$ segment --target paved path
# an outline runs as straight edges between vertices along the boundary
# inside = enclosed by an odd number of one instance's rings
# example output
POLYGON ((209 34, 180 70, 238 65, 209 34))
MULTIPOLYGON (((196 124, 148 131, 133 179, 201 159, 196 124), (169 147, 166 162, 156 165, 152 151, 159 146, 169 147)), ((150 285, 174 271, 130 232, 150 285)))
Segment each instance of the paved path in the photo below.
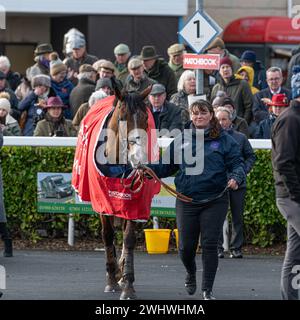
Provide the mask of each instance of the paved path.
MULTIPOLYGON (((16 250, 14 258, 6 258, 0 257, 0 265, 5 266, 7 277, 6 290, 1 290, 4 294, 1 300, 20 300, 24 299, 35 300, 45 299, 72 300, 112 300, 119 299, 119 294, 109 294, 103 292, 105 281, 105 259, 103 251, 79 252, 70 251, 66 252, 57 252, 26 250, 16 250)), ((261 256, 245 256, 244 259, 220 259, 219 268, 215 282, 214 292, 217 299, 248 299, 252 300, 259 299, 280 299, 279 285, 280 279, 280 273, 283 257, 261 256)), ((187 295, 183 286, 185 273, 181 262, 176 254, 154 255, 138 252, 135 256, 136 281, 135 286, 138 298, 144 300, 196 300, 200 299, 200 288, 193 297, 187 295)), ((197 274, 199 285, 201 277, 201 255, 197 255, 198 270, 197 274)))

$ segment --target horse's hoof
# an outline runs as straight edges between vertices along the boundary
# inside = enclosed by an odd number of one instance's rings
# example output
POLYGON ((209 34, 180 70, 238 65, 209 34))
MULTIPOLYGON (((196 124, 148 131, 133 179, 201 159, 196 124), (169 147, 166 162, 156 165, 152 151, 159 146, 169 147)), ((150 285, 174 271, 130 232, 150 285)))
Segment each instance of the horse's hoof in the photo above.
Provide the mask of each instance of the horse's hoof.
POLYGON ((133 288, 131 289, 129 289, 123 290, 120 296, 120 300, 136 300, 137 298, 137 297, 133 288))
POLYGON ((117 283, 113 285, 106 285, 105 289, 104 290, 105 293, 112 293, 121 291, 121 288, 120 287, 117 283))

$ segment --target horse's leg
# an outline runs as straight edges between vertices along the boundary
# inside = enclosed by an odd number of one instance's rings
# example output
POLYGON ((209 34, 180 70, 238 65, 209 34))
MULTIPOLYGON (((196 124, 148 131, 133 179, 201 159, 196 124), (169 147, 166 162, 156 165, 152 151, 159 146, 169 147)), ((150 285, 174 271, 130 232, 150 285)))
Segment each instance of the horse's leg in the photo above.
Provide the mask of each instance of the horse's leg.
POLYGON ((123 284, 122 291, 120 298, 121 300, 125 300, 136 299, 135 291, 133 286, 134 278, 134 250, 136 241, 135 232, 135 222, 128 220, 126 223, 123 242, 124 246, 123 245, 124 253, 123 251, 122 272, 122 280, 123 284))
POLYGON ((112 292, 119 291, 120 288, 117 282, 118 279, 116 277, 119 271, 119 270, 116 258, 116 252, 115 247, 113 243, 114 238, 113 217, 106 216, 101 214, 102 232, 102 237, 104 244, 105 248, 106 260, 106 271, 107 283, 105 287, 104 292, 112 292))

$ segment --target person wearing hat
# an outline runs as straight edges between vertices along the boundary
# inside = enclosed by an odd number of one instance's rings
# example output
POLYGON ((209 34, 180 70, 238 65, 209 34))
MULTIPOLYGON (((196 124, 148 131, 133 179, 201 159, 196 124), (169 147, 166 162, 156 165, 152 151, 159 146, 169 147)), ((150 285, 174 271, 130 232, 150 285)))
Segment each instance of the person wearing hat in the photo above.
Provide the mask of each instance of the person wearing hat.
POLYGON ((79 70, 78 79, 79 79, 78 83, 71 92, 70 95, 69 101, 71 109, 72 117, 73 118, 79 108, 83 103, 87 102, 92 93, 95 91, 97 72, 96 71, 91 65, 88 64, 84 64, 80 66, 79 70))
POLYGON ((149 86, 157 82, 146 75, 144 71, 143 61, 136 57, 130 59, 128 65, 129 75, 125 82, 124 87, 124 89, 128 92, 141 92, 149 86))
POLYGON ((51 80, 49 76, 41 74, 33 77, 31 83, 32 91, 20 102, 18 107, 20 112, 22 112, 22 121, 20 121, 20 126, 22 130, 22 134, 25 136, 32 136, 36 124, 39 120, 43 118, 43 108, 45 105, 48 98, 56 95, 54 91, 51 87, 51 80))
POLYGON ((149 78, 151 78, 159 83, 163 84, 166 89, 167 99, 169 100, 172 94, 176 93, 176 80, 175 75, 171 68, 170 68, 165 60, 158 55, 157 56, 156 50, 154 46, 144 46, 141 51, 140 57, 143 62, 145 72, 149 78))
POLYGON ((32 81, 32 78, 36 75, 42 74, 49 75, 50 69, 49 71, 50 63, 50 57, 49 59, 50 53, 54 51, 53 50, 52 45, 47 43, 43 43, 43 44, 38 45, 34 51, 34 60, 36 63, 32 66, 26 69, 26 76, 29 81, 32 81))
POLYGON ((177 83, 181 75, 184 71, 183 66, 183 56, 185 48, 183 44, 175 43, 168 48, 167 52, 169 56, 169 62, 168 64, 169 66, 173 71, 175 75, 175 76, 177 83))
POLYGON ((270 67, 266 72, 266 76, 268 87, 260 91, 253 96, 253 112, 255 119, 257 116, 257 114, 260 114, 260 118, 266 119, 269 113, 268 111, 269 107, 265 102, 267 102, 272 99, 273 94, 285 94, 290 102, 291 98, 291 94, 290 90, 282 86, 283 80, 283 76, 281 68, 277 67, 270 67))
MULTIPOLYGON (((232 231, 230 241, 230 258, 243 258, 242 247, 244 242, 243 233, 243 218, 245 201, 246 191, 246 176, 242 183, 241 182, 236 190, 229 190, 228 194, 229 196, 229 203, 232 220, 231 218, 232 231)), ((240 152, 243 162, 244 162, 245 174, 248 175, 254 165, 256 158, 255 154, 246 136, 242 133, 234 130, 232 120, 232 114, 230 110, 222 106, 217 108, 216 116, 221 126, 226 132, 229 135, 239 144, 240 152)), ((218 258, 224 258, 223 237, 223 233, 221 233, 218 244, 218 258)))
POLYGON ((242 53, 242 54, 240 58, 240 62, 242 67, 245 66, 252 67, 254 71, 253 86, 259 89, 260 90, 267 88, 266 75, 266 71, 261 61, 257 60, 255 52, 251 50, 247 50, 242 53))
POLYGON ((10 115, 10 111, 11 107, 9 99, 10 99, 9 94, 5 92, 1 92, 3 93, 0 93, 0 126, 4 137, 5 136, 20 136, 21 134, 21 130, 18 123, 16 119, 15 119, 10 115))
POLYGON ((254 75, 254 70, 252 67, 248 66, 245 65, 238 69, 238 70, 235 75, 236 78, 245 80, 246 81, 247 81, 251 89, 251 91, 253 95, 260 91, 253 85, 254 75))
MULTIPOLYGON (((221 97, 219 103, 220 108, 221 106, 226 108, 230 111, 231 115, 232 128, 236 131, 242 133, 248 138, 250 137, 249 127, 245 119, 237 115, 235 105, 233 101, 230 97, 226 96, 225 92, 225 96, 221 97)), ((218 96, 214 100, 213 104, 218 97, 218 96)), ((219 94, 222 92, 220 90, 219 94)))
POLYGON ((271 99, 266 100, 265 102, 269 107, 269 114, 268 118, 265 119, 260 122, 254 135, 255 140, 256 139, 270 139, 271 137, 271 129, 274 123, 277 118, 289 105, 287 96, 284 94, 274 94, 271 99))
POLYGON ((213 87, 211 95, 211 101, 213 101, 218 91, 222 91, 226 92, 227 96, 231 97, 236 107, 237 115, 243 118, 250 124, 252 117, 252 111, 253 99, 251 90, 249 84, 244 80, 234 78, 233 69, 233 65, 231 59, 225 55, 220 61, 220 66, 219 70, 220 78, 217 84, 213 87))
POLYGON ((232 54, 226 49, 224 41, 219 37, 216 37, 205 49, 205 53, 212 54, 219 54, 221 58, 227 57, 232 61, 232 65, 233 71, 234 73, 241 67, 239 58, 232 54))
POLYGON ((8 87, 7 86, 6 78, 6 74, 1 71, 0 72, 0 93, 2 92, 6 92, 8 93, 10 98, 9 98, 11 106, 10 114, 13 115, 11 116, 17 120, 19 120, 20 115, 20 111, 18 109, 18 105, 19 103, 17 98, 14 92, 8 87))
POLYGON ((159 130, 158 137, 162 137, 163 136, 167 137, 176 135, 181 133, 183 128, 182 117, 182 108, 178 107, 174 104, 166 100, 166 88, 161 84, 153 84, 151 91, 148 98, 150 105, 150 109, 154 118, 155 124, 156 129, 159 130), (170 132, 175 129, 173 133, 170 132))
POLYGON ((66 107, 64 110, 64 115, 67 119, 71 119, 72 115, 69 103, 70 94, 74 87, 73 83, 67 78, 67 68, 65 64, 60 60, 58 54, 54 52, 50 54, 50 67, 51 85, 56 95, 60 97, 66 107))
POLYGON ((44 107, 45 112, 44 119, 38 122, 33 135, 36 136, 41 136, 54 137, 52 136, 61 137, 72 137, 77 135, 76 131, 72 124, 71 120, 65 119, 63 112, 63 108, 65 108, 64 104, 59 96, 50 97, 44 107))
POLYGON ((100 80, 99 78, 96 84, 95 91, 97 91, 101 89, 108 95, 111 95, 113 91, 112 82, 110 78, 101 78, 100 80))
POLYGON ((79 73, 79 69, 81 65, 86 64, 93 65, 98 59, 96 56, 88 54, 86 48, 86 40, 82 36, 78 36, 74 35, 76 36, 72 36, 67 40, 66 44, 72 52, 71 56, 65 59, 64 62, 67 67, 69 74, 68 76, 72 82, 76 78, 78 73, 79 73))
POLYGON ((272 128, 271 138, 272 144, 272 160, 273 172, 275 183, 276 203, 279 210, 283 217, 287 222, 287 245, 281 273, 281 297, 285 300, 299 300, 299 288, 296 275, 299 269, 300 245, 300 216, 299 212, 300 204, 300 107, 300 65, 293 66, 293 74, 291 82, 292 92, 292 100, 289 107, 278 116, 272 128))
POLYGON ((116 59, 114 63, 116 71, 116 78, 120 80, 124 86, 124 84, 126 79, 129 73, 127 66, 127 64, 131 54, 129 47, 125 44, 123 43, 119 43, 114 49, 114 54, 116 59))
MULTIPOLYGON (((79 108, 72 121, 72 123, 78 134, 79 131, 81 122, 90 109, 96 102, 105 98, 110 95, 106 92, 104 91, 104 87, 95 91, 90 97, 88 102, 82 104, 79 108)), ((108 78, 103 78, 106 79, 108 78)))

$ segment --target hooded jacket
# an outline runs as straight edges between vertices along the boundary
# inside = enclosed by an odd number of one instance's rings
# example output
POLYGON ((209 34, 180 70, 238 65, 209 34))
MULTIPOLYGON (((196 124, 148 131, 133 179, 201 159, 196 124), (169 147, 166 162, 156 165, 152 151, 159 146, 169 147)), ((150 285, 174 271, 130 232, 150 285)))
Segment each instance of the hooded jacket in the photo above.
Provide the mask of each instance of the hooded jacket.
POLYGON ((237 73, 235 74, 235 78, 238 79, 242 80, 243 79, 240 75, 241 72, 243 71, 247 72, 249 80, 248 79, 248 83, 250 87, 251 91, 253 95, 260 91, 255 87, 253 86, 254 76, 254 69, 252 67, 246 66, 242 66, 242 67, 238 69, 237 73))

